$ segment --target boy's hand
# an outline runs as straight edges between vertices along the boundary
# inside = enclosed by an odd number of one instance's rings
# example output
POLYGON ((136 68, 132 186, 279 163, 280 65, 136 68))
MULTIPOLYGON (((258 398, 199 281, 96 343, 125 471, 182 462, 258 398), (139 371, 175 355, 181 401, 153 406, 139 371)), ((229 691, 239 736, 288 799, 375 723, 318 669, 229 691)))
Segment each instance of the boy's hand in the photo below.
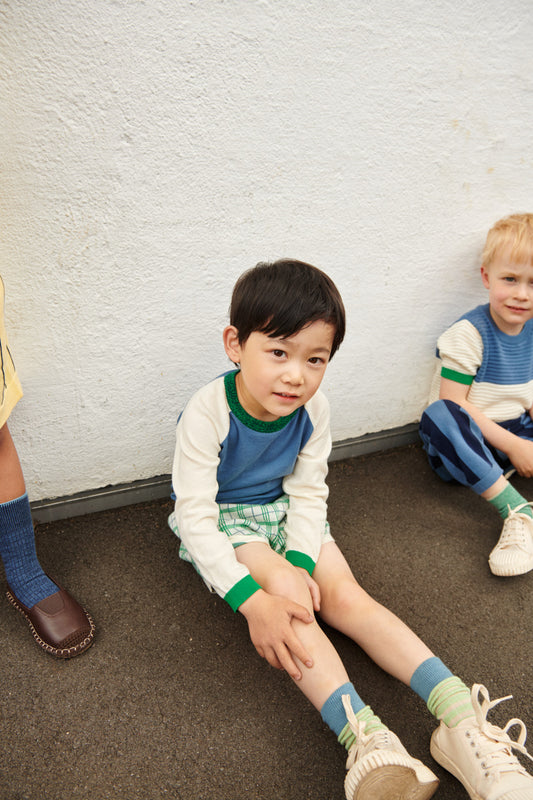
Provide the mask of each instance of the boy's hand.
POLYGON ((308 572, 304 568, 300 567, 296 567, 304 579, 305 583, 306 583, 310 593, 313 605, 314 610, 318 612, 320 609, 320 602, 321 600, 319 587, 317 583, 308 572))
POLYGON ((533 477, 533 441, 522 439, 516 436, 512 443, 512 447, 509 448, 507 454, 513 465, 516 469, 519 475, 523 477, 533 477))
POLYGON ((286 670, 295 681, 301 679, 301 672, 294 661, 293 655, 310 668, 314 665, 312 660, 296 635, 291 622, 295 618, 305 623, 313 623, 313 617, 306 608, 284 597, 269 594, 260 588, 238 608, 247 620, 251 639, 259 655, 267 660, 274 668, 286 670))

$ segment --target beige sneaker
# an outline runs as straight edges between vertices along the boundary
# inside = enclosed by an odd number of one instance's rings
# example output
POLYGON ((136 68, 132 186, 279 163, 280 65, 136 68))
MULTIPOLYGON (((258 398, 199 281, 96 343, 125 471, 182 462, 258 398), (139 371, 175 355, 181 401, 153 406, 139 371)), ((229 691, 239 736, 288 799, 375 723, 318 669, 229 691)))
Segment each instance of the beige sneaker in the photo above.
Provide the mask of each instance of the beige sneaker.
POLYGON ((357 739, 350 748, 346 766, 348 773, 345 779, 345 791, 347 800, 412 800, 428 800, 438 788, 438 778, 419 761, 409 755, 396 735, 387 729, 378 730, 369 735, 365 735, 365 722, 357 719, 352 710, 349 695, 343 695, 342 699, 350 727, 357 739))
POLYGON ((508 697, 490 701, 488 691, 484 686, 475 684, 470 691, 476 719, 469 718, 453 728, 448 728, 443 721, 431 737, 431 754, 436 761, 449 771, 462 783, 472 800, 533 800, 533 778, 519 762, 512 750, 517 750, 532 760, 525 747, 526 731, 524 723, 518 719, 511 719, 503 729, 487 722, 486 717, 489 710, 508 697), (520 726, 520 734, 517 741, 511 740, 507 730, 516 725, 520 726), (479 693, 483 699, 480 706, 479 693))
POLYGON ((533 569, 533 518, 525 514, 519 513, 520 509, 533 504, 525 503, 511 510, 505 522, 498 542, 490 554, 489 559, 489 565, 493 574, 500 576, 513 576, 525 573, 533 569))

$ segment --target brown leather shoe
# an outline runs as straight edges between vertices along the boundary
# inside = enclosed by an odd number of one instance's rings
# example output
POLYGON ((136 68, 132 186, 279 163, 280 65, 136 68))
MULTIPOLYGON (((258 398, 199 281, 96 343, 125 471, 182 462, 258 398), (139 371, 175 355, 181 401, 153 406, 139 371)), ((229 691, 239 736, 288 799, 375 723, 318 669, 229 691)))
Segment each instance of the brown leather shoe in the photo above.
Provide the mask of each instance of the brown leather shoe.
POLYGON ((8 586, 7 597, 14 607, 22 613, 29 623, 34 639, 45 651, 58 658, 68 659, 80 654, 89 648, 93 643, 95 627, 92 619, 72 596, 65 590, 59 587, 59 590, 30 608, 26 608, 17 598, 8 586))

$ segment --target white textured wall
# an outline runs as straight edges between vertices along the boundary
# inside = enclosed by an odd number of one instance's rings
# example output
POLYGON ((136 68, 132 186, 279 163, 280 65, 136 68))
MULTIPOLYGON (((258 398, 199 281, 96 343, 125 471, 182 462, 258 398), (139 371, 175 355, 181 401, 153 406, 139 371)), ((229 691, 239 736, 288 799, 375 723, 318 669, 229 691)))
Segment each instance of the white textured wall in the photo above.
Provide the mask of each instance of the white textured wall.
POLYGON ((176 413, 193 390, 226 367, 220 336, 233 283, 239 273, 259 260, 289 256, 311 261, 330 273, 342 291, 348 310, 348 335, 326 378, 336 440, 406 424, 418 418, 428 387, 436 335, 461 312, 485 298, 477 275, 478 253, 489 225, 504 213, 533 209, 533 111, 532 14, 529 0, 417 0, 350 3, 345 0, 55 0, 2 0, 0 7, 0 95, 1 99, 0 270, 7 287, 7 314, 11 343, 26 395, 10 419, 33 501, 169 472, 176 413))

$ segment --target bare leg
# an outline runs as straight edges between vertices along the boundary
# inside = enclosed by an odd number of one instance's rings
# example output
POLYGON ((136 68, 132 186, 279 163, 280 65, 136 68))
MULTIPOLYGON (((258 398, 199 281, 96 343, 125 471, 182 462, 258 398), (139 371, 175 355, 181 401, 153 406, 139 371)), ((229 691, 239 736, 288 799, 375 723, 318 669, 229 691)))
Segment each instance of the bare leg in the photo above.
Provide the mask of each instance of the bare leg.
MULTIPOLYGON (((336 650, 316 621, 307 624, 295 619, 292 623, 296 634, 313 660, 313 667, 309 669, 297 660, 302 676, 296 684, 319 711, 331 694, 340 686, 349 681, 348 675, 336 650)), ((311 598, 308 587, 297 569, 273 551, 265 544, 255 542, 239 546, 235 552, 239 561, 247 566, 252 576, 268 593, 287 597, 305 607, 313 614, 311 598)))
MULTIPOLYGON (((337 690, 349 681, 346 671, 333 645, 314 619, 309 625, 294 618, 291 625, 303 645, 315 662, 310 669, 298 662, 303 677, 295 683, 320 712, 328 699, 332 705, 324 719, 337 736, 345 733, 345 747, 349 747, 348 774, 346 780, 346 797, 398 797, 427 800, 436 789, 438 782, 434 774, 419 761, 410 757, 397 738, 386 729, 368 708, 365 720, 361 723, 354 714, 349 701, 343 696, 344 709, 335 707, 341 702, 337 690), (375 727, 366 729, 369 722, 375 727)), ((331 582, 339 578, 343 583, 349 577, 358 591, 340 595, 348 601, 343 610, 351 614, 369 612, 373 624, 378 625, 377 636, 381 645, 371 649, 379 656, 381 649, 386 650, 385 640, 394 651, 407 647, 412 652, 413 672, 417 657, 414 652, 420 650, 420 660, 424 660, 429 651, 397 618, 361 591, 336 546, 331 544, 331 560, 328 553, 323 560, 323 571, 336 566, 331 582)), ((236 548, 237 559, 247 565, 252 575, 268 593, 285 597, 304 606, 313 614, 313 605, 308 585, 300 570, 294 567, 263 543, 250 543, 236 548)), ((371 642, 371 634, 362 624, 360 640, 371 642)), ((326 602, 327 614, 331 620, 335 617, 330 596, 326 602)), ((390 671, 395 674, 393 663, 400 653, 394 652, 390 671)), ((410 669, 402 665, 402 674, 410 669)), ((325 580, 326 587, 330 587, 330 581, 325 580)))
POLYGON ((488 500, 489 500, 495 497, 503 491, 510 484, 502 474, 494 484, 493 484, 486 490, 480 496, 488 500))
POLYGON ((323 546, 313 576, 319 585, 322 597, 320 614, 324 621, 351 638, 383 669, 407 685, 416 669, 433 654, 411 629, 390 611, 371 597, 357 582, 347 562, 335 543, 331 542, 323 546))
POLYGON ((18 455, 12 438, 7 423, 0 429, 0 504, 4 503, 22 496, 25 492, 25 483, 18 455))

